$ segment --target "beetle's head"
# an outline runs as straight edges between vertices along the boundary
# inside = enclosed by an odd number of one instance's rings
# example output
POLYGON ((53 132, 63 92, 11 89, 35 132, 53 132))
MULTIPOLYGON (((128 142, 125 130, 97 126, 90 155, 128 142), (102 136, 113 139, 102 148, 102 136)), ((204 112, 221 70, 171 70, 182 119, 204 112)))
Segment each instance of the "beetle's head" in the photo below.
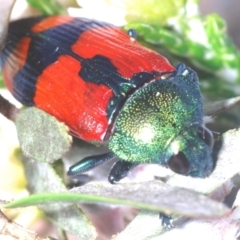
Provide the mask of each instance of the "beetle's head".
POLYGON ((213 136, 211 132, 207 128, 196 123, 186 128, 170 142, 166 152, 165 158, 165 165, 175 172, 180 174, 187 175, 195 177, 204 177, 208 176, 211 172, 213 167, 213 162, 211 158, 211 154, 214 141, 213 140, 213 136))
POLYGON ((176 72, 166 78, 156 79, 146 84, 129 97, 116 120, 112 136, 109 143, 109 148, 120 158, 127 161, 146 163, 158 163, 171 168, 175 172, 196 177, 203 177, 208 175, 212 169, 211 146, 213 141, 210 131, 203 127, 203 108, 198 79, 196 73, 182 64, 177 67, 176 72))

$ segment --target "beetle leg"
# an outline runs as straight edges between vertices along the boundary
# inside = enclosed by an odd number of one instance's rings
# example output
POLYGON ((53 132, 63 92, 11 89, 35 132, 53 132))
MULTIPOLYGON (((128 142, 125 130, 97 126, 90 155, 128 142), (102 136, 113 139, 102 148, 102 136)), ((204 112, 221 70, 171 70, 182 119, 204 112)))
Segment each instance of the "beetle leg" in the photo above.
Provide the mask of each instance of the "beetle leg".
POLYGON ((71 178, 73 178, 77 177, 82 173, 92 169, 114 158, 115 157, 114 153, 110 152, 111 153, 107 153, 99 155, 87 157, 78 162, 70 167, 67 173, 71 178))
POLYGON ((160 218, 162 222, 162 226, 168 229, 169 229, 173 228, 172 217, 170 215, 166 215, 165 213, 160 212, 159 214, 159 218, 160 218))
POLYGON ((113 166, 110 172, 108 179, 111 184, 113 184, 119 181, 123 178, 127 176, 130 171, 138 165, 141 163, 137 163, 129 162, 122 160, 118 160, 113 166))

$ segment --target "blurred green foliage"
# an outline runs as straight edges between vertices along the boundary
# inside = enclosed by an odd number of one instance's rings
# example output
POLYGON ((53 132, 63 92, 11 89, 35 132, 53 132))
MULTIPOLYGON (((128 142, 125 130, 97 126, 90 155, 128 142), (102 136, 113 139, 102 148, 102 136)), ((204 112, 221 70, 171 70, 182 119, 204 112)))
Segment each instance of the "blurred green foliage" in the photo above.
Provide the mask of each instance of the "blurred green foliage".
POLYGON ((224 91, 229 91, 234 96, 240 95, 240 89, 236 89, 240 82, 240 54, 238 49, 236 48, 227 34, 225 22, 216 14, 212 14, 205 17, 198 15, 188 18, 187 16, 177 17, 171 23, 164 26, 154 24, 129 22, 126 26, 126 29, 136 29, 139 37, 145 41, 155 46, 159 46, 164 48, 175 56, 180 57, 191 63, 196 71, 204 72, 208 79, 208 84, 203 85, 203 89, 215 95, 216 91, 225 95, 224 91), (220 82, 214 79, 222 80, 220 82))
POLYGON ((64 7, 57 2, 59 1, 53 0, 27 0, 28 4, 33 7, 38 9, 42 14, 47 15, 65 14, 67 13, 66 9, 62 8, 64 7))
POLYGON ((0 72, 0 88, 4 88, 5 87, 5 83, 4 85, 2 74, 0 72))
POLYGON ((128 22, 134 22, 138 23, 141 22, 146 23, 157 24, 163 26, 167 23, 168 19, 175 16, 179 13, 179 9, 182 9, 184 6, 186 1, 184 0, 170 0, 166 1, 152 0, 139 1, 135 0, 130 0, 132 1, 125 1, 125 4, 127 12, 126 18, 128 22))

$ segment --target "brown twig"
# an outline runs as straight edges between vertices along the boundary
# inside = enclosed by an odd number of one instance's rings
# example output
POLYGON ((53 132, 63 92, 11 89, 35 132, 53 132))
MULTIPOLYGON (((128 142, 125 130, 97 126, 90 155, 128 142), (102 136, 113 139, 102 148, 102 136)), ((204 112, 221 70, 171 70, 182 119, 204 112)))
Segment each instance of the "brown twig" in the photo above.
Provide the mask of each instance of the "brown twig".
POLYGON ((0 113, 10 120, 13 121, 15 121, 17 114, 18 116, 19 110, 15 105, 14 105, 7 100, 2 96, 0 94, 0 113))
POLYGON ((4 215, 0 210, 0 233, 2 237, 12 237, 11 239, 16 239, 33 240, 50 240, 50 238, 42 238, 38 237, 36 233, 28 229, 26 229, 19 225, 15 223, 4 215))

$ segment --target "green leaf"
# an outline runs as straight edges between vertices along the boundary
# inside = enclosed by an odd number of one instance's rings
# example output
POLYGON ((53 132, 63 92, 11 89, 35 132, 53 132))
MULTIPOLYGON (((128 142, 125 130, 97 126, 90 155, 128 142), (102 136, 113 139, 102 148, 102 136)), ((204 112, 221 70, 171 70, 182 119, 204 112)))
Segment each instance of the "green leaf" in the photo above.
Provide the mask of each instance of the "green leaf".
POLYGON ((28 197, 6 205, 4 207, 20 207, 48 203, 67 202, 76 203, 80 202, 87 203, 103 203, 120 204, 148 210, 164 212, 168 214, 173 213, 181 214, 193 217, 212 217, 221 216, 228 213, 228 209, 223 205, 205 197, 198 193, 181 188, 171 187, 163 183, 156 181, 151 182, 133 183, 127 183, 114 185, 104 184, 106 185, 94 184, 90 184, 77 188, 73 189, 73 191, 78 193, 62 193, 34 195, 28 197))
POLYGON ((42 13, 46 15, 64 14, 68 13, 67 12, 66 9, 65 9, 55 0, 27 0, 27 1, 32 7, 36 8, 42 13))
POLYGON ((1 73, 0 74, 0 88, 5 88, 5 85, 3 81, 3 77, 1 73))
MULTIPOLYGON (((137 31, 139 38, 151 44, 154 44, 155 50, 157 45, 158 45, 166 49, 171 53, 178 56, 186 58, 186 60, 191 62, 196 68, 201 70, 222 80, 228 84, 228 88, 231 88, 232 94, 236 96, 240 93, 236 86, 240 81, 240 53, 229 37, 226 30, 225 23, 218 15, 214 14, 209 15, 204 18, 197 14, 193 16, 189 17, 187 12, 186 14, 176 15, 173 22, 163 25, 159 23, 146 22, 140 18, 138 22, 134 21, 130 21, 125 27, 125 29, 134 29, 137 31)), ((211 85, 214 84, 217 89, 217 82, 212 82, 211 85)))
POLYGON ((69 150, 71 145, 72 139, 68 133, 68 128, 64 124, 60 122, 54 117, 41 110, 34 107, 30 107, 32 108, 27 108, 21 111, 20 112, 16 119, 16 124, 19 141, 24 155, 32 159, 44 162, 48 162, 51 163, 56 160, 60 158, 69 150))

